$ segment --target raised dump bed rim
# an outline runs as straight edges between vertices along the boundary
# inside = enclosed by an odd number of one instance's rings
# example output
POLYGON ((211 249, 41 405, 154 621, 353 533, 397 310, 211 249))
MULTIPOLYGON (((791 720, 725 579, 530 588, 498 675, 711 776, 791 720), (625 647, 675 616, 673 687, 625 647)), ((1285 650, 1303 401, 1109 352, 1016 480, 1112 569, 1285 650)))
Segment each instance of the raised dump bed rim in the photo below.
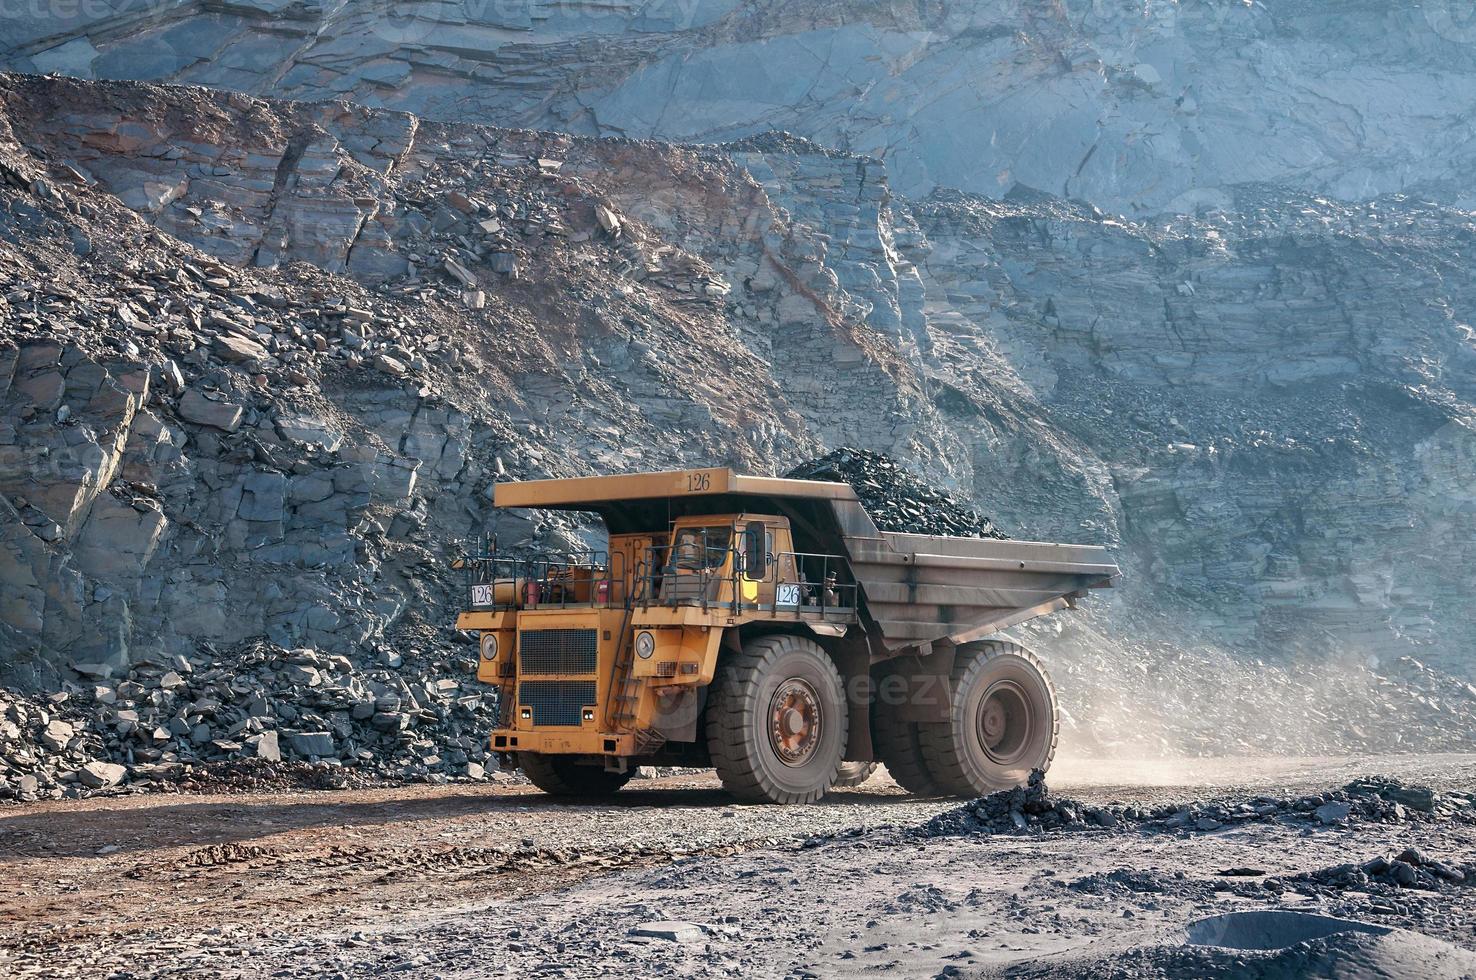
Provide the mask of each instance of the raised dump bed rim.
POLYGON ((494 506, 502 508, 574 509, 608 503, 730 494, 779 498, 836 499, 859 501, 852 486, 842 483, 763 477, 739 474, 728 468, 704 468, 660 472, 497 483, 494 488, 494 506))
POLYGON ((1110 587, 1120 571, 1103 546, 940 536, 879 531, 858 500, 832 500, 831 504, 854 574, 866 600, 866 607, 889 651, 943 640, 963 644, 1068 606, 1089 589, 1110 587), (949 593, 950 602, 932 601, 940 590, 949 593), (1008 602, 1011 593, 1017 594, 1017 602, 1008 602))

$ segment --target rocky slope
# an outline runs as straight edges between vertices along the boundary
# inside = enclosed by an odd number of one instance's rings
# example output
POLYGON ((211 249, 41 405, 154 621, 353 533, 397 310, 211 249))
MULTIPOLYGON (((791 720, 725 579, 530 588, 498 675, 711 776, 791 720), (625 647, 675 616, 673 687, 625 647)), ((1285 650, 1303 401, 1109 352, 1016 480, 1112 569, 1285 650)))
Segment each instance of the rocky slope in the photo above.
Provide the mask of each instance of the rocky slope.
MULTIPOLYGON (((561 432, 532 431, 533 442, 563 440, 593 469, 701 457, 781 471, 811 449, 847 444, 909 458, 923 474, 966 491, 1012 535, 1098 539, 1124 548, 1131 606, 1165 611, 1212 643, 1280 657, 1290 651, 1389 661, 1410 652, 1465 674, 1474 622, 1463 603, 1471 543, 1473 337, 1463 252, 1469 234, 1470 128, 1462 113, 1476 79, 1476 29, 1457 4, 1238 2, 876 5, 719 0, 542 3, 113 1, 25 8, 0 37, 0 65, 94 77, 173 80, 305 100, 340 96, 417 115, 334 106, 300 110, 208 96, 221 109, 199 121, 136 90, 36 89, 16 111, 28 145, 72 164, 155 226, 229 265, 271 269, 302 261, 412 307, 433 281, 456 317, 497 318, 516 293, 525 341, 561 324, 562 350, 506 340, 489 362, 530 366, 495 383, 527 426, 557 415, 561 432), (654 279, 688 321, 662 344, 590 326, 612 316, 583 302, 607 286, 619 291, 654 279), (513 161, 540 166, 539 180, 582 184, 566 237, 548 210, 466 197, 513 161), (434 125, 425 119, 537 126, 566 133, 730 142, 692 148, 434 125), (605 263, 581 253, 563 313, 540 253, 590 252, 583 232, 614 250, 605 263), (735 356, 760 398, 710 383, 735 356), (445 258, 493 267, 475 285, 445 281, 445 258), (638 377, 615 397, 599 378, 638 377), (638 425, 632 441, 611 418, 638 425), (625 225, 608 231, 598 208, 625 225)), ((438 477, 460 488, 458 442, 438 477)))
POLYGON ((11 558, 5 620, 16 650, 121 665, 134 655, 264 634, 284 646, 358 647, 426 602, 446 547, 480 526, 489 486, 499 474, 554 470, 575 453, 608 467, 682 451, 743 462, 765 455, 797 425, 777 396, 751 400, 712 382, 722 365, 744 372, 748 392, 775 392, 774 380, 712 311, 720 285, 699 261, 668 245, 648 256, 632 235, 611 239, 595 218, 599 199, 572 176, 557 176, 558 145, 512 135, 495 163, 480 133, 458 154, 410 117, 366 116, 341 107, 277 108, 231 96, 19 82, 5 84, 9 130, 6 255, 6 322, 18 343, 5 354, 7 546, 11 558), (372 294, 342 268, 382 286, 374 263, 394 265, 397 288, 372 294), (602 271, 635 264, 650 285, 618 287, 602 271), (448 171, 409 158, 417 148, 434 159, 439 141, 448 171), (131 120, 140 112, 159 120, 163 134, 131 120), (392 229, 425 253, 393 248, 392 229), (406 271, 416 259, 433 269, 429 280, 406 271), (279 164, 290 155, 298 172, 279 178, 279 164), (483 229, 515 225, 511 241, 483 229))
MULTIPOLYGON (((464 689, 475 653, 451 627, 459 589, 447 562, 457 542, 487 529, 491 483, 512 476, 721 460, 749 469, 814 445, 774 377, 723 314, 732 276, 768 263, 766 309, 809 287, 786 263, 797 241, 751 180, 676 150, 493 130, 451 129, 341 105, 299 106, 188 91, 0 78, 0 384, 1 524, 0 682, 52 695, 5 697, 0 705, 0 793, 27 799, 145 779, 177 782, 202 760, 299 758, 418 778, 479 774, 491 700, 464 689), (726 275, 680 245, 679 217, 701 212, 717 224, 753 219, 723 259, 726 275), (669 205, 626 210, 604 187, 634 180, 669 205)), ((506 543, 556 547, 587 531, 552 518, 491 521, 506 543)), ((875 346, 866 330, 834 320, 814 327, 833 348, 875 346)), ((881 352, 854 371, 858 387, 896 362, 881 352)))
MULTIPOLYGON (((223 545, 274 567, 354 565, 350 496, 395 510, 420 499, 437 532, 424 545, 471 533, 497 474, 721 461, 771 471, 838 443, 905 455, 924 473, 961 485, 1012 535, 1103 540, 1122 548, 1140 602, 1157 596, 1216 640, 1262 650, 1327 643, 1368 656, 1423 651, 1454 665, 1473 631, 1459 601, 1471 540, 1473 350, 1461 243, 1470 234, 1469 216, 1396 197, 1370 205, 1339 205, 1264 189, 1242 189, 1240 211, 1137 225, 1047 197, 992 203, 954 193, 915 203, 892 197, 876 163, 830 152, 799 140, 765 139, 700 150, 426 123, 406 115, 343 106, 269 103, 219 93, 15 79, 5 87, 19 169, 51 174, 42 185, 55 199, 19 194, 25 232, 55 239, 57 269, 16 253, 11 319, 57 341, 70 303, 87 298, 80 324, 128 335, 121 344, 210 374, 203 388, 181 375, 180 420, 206 427, 207 443, 269 427, 284 471, 297 448, 333 460, 354 457, 362 481, 336 476, 331 491, 298 489, 239 465, 204 482, 230 488, 198 502, 200 524, 227 528, 223 545), (125 235, 166 252, 193 247, 209 257, 178 260, 92 247, 97 219, 131 229, 125 235), (53 294, 74 273, 89 283, 53 294)), ((161 510, 141 521, 135 540, 89 546, 84 516, 125 464, 134 417, 160 384, 105 405, 87 391, 69 397, 40 354, 17 355, 13 390, 41 419, 66 403, 97 459, 44 515, 80 550, 84 572, 134 579, 152 557, 169 518, 161 510)), ((212 622, 226 572, 192 574, 179 617, 166 613, 152 632, 252 634, 262 605, 283 607, 269 634, 287 646, 347 629, 357 643, 411 604, 379 598, 325 630, 329 616, 306 613, 311 586, 277 587, 288 597, 231 595, 245 612, 212 622)), ((21 597, 13 621, 41 630, 41 599, 21 597)), ((106 639, 54 632, 53 650, 106 639)), ((13 484, 31 504, 51 491, 13 484)))
MULTIPOLYGON (((0 79, 0 318, 3 322, 0 451, 3 679, 29 687, 77 681, 73 666, 151 683, 192 656, 203 671, 252 638, 280 648, 271 671, 288 669, 294 648, 350 660, 328 685, 351 692, 300 727, 304 734, 338 730, 333 752, 356 756, 380 699, 405 697, 382 671, 395 654, 412 664, 413 685, 461 677, 447 551, 488 525, 487 490, 498 478, 710 462, 776 473, 838 444, 888 453, 965 494, 1012 536, 1101 541, 1119 550, 1126 586, 1065 636, 1038 635, 1064 669, 1093 680, 1070 705, 1081 744, 1103 744, 1123 705, 1160 704, 1177 749, 1201 661, 1175 659, 1195 643, 1279 661, 1289 681, 1317 688, 1330 663, 1363 673, 1334 692, 1377 690, 1410 654, 1448 673, 1468 674, 1475 625, 1465 604, 1473 539, 1473 336, 1464 257, 1471 215, 1401 195, 1353 205, 1267 185, 1234 188, 1232 206, 1196 217, 1126 219, 1019 188, 1001 201, 947 190, 913 201, 893 194, 885 163, 777 135, 697 148, 439 122, 343 103, 281 103, 227 92, 7 76, 0 79)), ((506 517, 496 527, 505 541, 557 543, 588 531, 553 519, 506 517)), ((1187 741, 1193 750, 1268 744, 1231 711, 1187 741)), ((1285 751, 1371 736, 1347 718, 1312 741, 1272 740, 1285 751)), ((1395 717, 1433 697, 1465 697, 1438 677, 1387 709, 1395 717)), ((1216 652, 1238 695, 1254 699, 1256 668, 1216 652)), ((186 728, 202 696, 154 705, 186 728)), ((1283 692, 1273 704, 1280 720, 1305 718, 1305 699, 1283 692)), ((1464 728, 1435 725, 1427 746, 1464 728)))
POLYGON ((794 2, 790 0, 414 0, 407 2, 320 0, 109 0, 105 3, 25 5, 0 38, 0 63, 14 70, 189 83, 299 99, 341 97, 429 117, 684 142, 717 142, 782 129, 839 149, 886 159, 895 189, 914 197, 942 185, 998 198, 1017 184, 1127 212, 1228 205, 1235 185, 1254 180, 1359 201, 1418 187, 1444 187, 1461 200, 1470 184, 1473 133, 1465 108, 1476 94, 1476 22, 1457 0, 1431 0, 1417 5, 1367 0, 1330 5, 1298 0, 1088 0, 897 4, 794 2))

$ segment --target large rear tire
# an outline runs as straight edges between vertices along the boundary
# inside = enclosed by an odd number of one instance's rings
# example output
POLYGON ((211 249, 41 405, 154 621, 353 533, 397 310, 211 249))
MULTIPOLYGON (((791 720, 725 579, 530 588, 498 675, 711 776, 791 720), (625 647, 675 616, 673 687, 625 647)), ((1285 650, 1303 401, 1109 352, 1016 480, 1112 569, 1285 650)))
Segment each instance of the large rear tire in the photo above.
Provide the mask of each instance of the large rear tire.
POLYGON ((943 791, 958 796, 975 796, 1026 784, 1032 769, 1046 770, 1054 757, 1059 733, 1059 711, 1054 687, 1042 664, 1028 649, 1009 641, 989 640, 958 648, 951 678, 950 721, 918 724, 918 742, 927 771, 943 791))
POLYGON ((519 767, 538 788, 551 795, 594 797, 611 795, 623 787, 634 776, 634 769, 621 773, 610 772, 597 765, 580 764, 565 756, 520 751, 518 755, 519 767))
POLYGON ((877 704, 873 706, 872 732, 875 752, 895 782, 914 795, 923 796, 943 795, 943 790, 929 773, 922 755, 917 724, 897 717, 896 707, 877 704))
POLYGON ((747 802, 814 803, 834 784, 847 741, 848 714, 841 678, 834 664, 816 643, 801 637, 781 635, 756 638, 718 667, 707 709, 706 732, 711 759, 726 790, 747 802))

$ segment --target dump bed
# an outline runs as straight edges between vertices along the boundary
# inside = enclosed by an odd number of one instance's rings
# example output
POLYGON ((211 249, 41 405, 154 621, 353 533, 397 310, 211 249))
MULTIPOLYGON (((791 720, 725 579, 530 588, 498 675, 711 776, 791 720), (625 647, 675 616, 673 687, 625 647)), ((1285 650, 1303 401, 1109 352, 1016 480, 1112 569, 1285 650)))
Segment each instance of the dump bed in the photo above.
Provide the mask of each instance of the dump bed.
POLYGON ((990 539, 944 537, 879 531, 849 484, 740 475, 724 467, 696 470, 504 484, 496 487, 496 506, 593 510, 603 515, 611 534, 664 526, 674 515, 748 510, 787 515, 813 551, 846 554, 868 612, 888 649, 898 649, 940 639, 962 643, 1063 608, 1090 588, 1109 587, 1119 571, 1103 547, 990 539))
POLYGON ((909 534, 879 531, 858 502, 837 501, 833 503, 844 546, 869 612, 889 649, 944 639, 960 644, 1064 607, 1087 589, 1110 586, 1119 571, 1103 547, 909 534))

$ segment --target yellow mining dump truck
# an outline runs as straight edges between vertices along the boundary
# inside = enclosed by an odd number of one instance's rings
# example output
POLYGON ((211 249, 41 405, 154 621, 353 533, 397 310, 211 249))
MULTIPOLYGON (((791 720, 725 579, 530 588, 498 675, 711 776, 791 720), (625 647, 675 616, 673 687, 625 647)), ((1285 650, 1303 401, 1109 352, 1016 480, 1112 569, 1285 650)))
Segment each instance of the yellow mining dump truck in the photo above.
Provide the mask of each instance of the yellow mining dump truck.
POLYGON ((480 634, 479 680, 500 689, 500 718, 490 743, 506 767, 521 768, 536 785, 554 794, 597 795, 617 791, 640 765, 714 766, 727 790, 748 801, 814 802, 834 785, 860 782, 880 760, 900 784, 917 794, 970 796, 1022 783, 1033 769, 1049 766, 1058 738, 1057 704, 1051 681, 1036 656, 1014 642, 991 637, 1010 626, 1073 604, 1086 590, 1110 585, 1119 571, 1099 547, 880 532, 847 484, 757 477, 710 469, 499 484, 495 506, 590 512, 604 521, 609 547, 581 554, 500 554, 494 545, 463 558, 468 604, 457 626, 480 634))

